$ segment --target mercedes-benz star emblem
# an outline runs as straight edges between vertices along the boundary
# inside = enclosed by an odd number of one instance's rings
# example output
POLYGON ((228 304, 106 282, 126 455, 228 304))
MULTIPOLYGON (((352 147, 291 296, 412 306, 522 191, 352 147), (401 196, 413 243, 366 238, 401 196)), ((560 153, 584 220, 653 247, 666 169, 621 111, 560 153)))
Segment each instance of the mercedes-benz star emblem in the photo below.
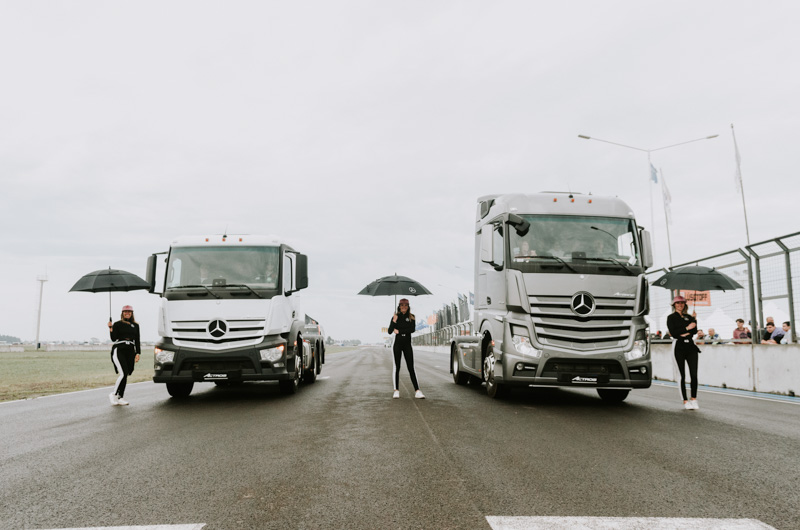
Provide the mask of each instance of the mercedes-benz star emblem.
POLYGON ((596 304, 594 299, 591 294, 584 292, 579 292, 572 296, 570 307, 575 314, 584 317, 590 315, 596 309, 596 304))
POLYGON ((208 331, 212 337, 219 338, 223 336, 227 332, 228 328, 227 324, 221 320, 214 320, 209 323, 208 327, 208 331))
POLYGON ((409 287, 409 292, 413 294, 414 293, 416 293, 416 289, 413 287, 409 287))

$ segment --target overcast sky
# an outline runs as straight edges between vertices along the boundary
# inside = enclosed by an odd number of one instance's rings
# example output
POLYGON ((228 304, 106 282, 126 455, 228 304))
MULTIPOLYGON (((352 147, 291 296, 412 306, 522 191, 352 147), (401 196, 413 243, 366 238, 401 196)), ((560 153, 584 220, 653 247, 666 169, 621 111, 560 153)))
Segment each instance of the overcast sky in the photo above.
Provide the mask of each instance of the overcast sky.
MULTIPOLYGON (((660 189, 650 185, 646 153, 577 137, 582 134, 649 150, 715 134, 720 137, 652 153, 653 164, 664 172, 672 197, 671 251, 675 265, 746 244, 741 198, 734 186, 735 162, 731 123, 739 143, 752 242, 800 231, 797 146, 800 112, 800 6, 797 2, 691 1, 462 1, 311 2, 93 1, 51 2, 4 0, 0 12, 0 333, 35 339, 39 275, 45 274, 41 340, 106 339, 107 294, 67 293, 82 274, 110 266, 143 275, 148 254, 166 250, 175 235, 223 233, 279 234, 309 256, 310 286, 302 295, 303 306, 335 339, 381 340, 394 305, 390 299, 355 296, 371 280, 396 272, 417 279, 436 294, 411 300, 412 311, 423 316, 472 288, 473 231, 476 197, 489 193, 559 190, 619 196, 632 207, 640 223, 654 232, 658 267, 669 265, 660 189)), ((115 319, 124 303, 133 303, 146 340, 156 340, 157 297, 141 292, 113 294, 115 319)))

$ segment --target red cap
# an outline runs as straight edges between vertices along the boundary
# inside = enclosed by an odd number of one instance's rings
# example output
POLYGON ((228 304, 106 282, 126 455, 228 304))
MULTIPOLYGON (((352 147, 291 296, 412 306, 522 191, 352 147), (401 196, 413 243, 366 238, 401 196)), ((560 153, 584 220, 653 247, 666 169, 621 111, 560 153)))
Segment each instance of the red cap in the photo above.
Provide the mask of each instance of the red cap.
POLYGON ((409 300, 405 298, 403 298, 399 300, 399 304, 402 304, 404 302, 407 304, 409 304, 409 300))
POLYGON ((673 300, 671 304, 672 305, 673 305, 678 302, 681 302, 686 303, 686 299, 684 297, 680 296, 676 296, 673 300))
POLYGON ((122 309, 123 313, 125 311, 129 311, 133 312, 133 307, 129 305, 124 305, 122 309))

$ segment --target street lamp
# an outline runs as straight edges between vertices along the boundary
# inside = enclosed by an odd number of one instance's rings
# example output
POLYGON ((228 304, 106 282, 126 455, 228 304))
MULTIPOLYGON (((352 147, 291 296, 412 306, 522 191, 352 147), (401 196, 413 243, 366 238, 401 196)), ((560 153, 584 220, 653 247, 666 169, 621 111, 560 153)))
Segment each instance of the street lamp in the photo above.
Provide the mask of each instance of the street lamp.
MULTIPOLYGON (((579 134, 578 137, 587 140, 593 140, 618 146, 648 153, 647 154, 648 171, 652 171, 652 167, 650 153, 671 148, 703 140, 707 140, 715 138, 719 136, 717 134, 695 139, 660 147, 651 149, 647 149, 610 141, 585 135, 579 134)), ((655 226, 654 220, 652 190, 650 196, 650 200, 651 226, 655 226)), ((669 239, 668 226, 666 226, 670 266, 672 265, 671 244, 669 239)), ((663 185, 663 175, 662 177, 662 187, 663 185)))

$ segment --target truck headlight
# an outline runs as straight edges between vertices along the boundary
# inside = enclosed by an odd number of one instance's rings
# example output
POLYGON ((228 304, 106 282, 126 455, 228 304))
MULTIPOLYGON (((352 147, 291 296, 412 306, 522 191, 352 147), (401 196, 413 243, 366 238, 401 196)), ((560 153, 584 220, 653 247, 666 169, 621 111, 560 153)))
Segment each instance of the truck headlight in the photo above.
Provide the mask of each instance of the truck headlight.
POLYGON ((154 349, 155 362, 161 364, 168 363, 172 363, 174 359, 174 351, 164 350, 160 348, 156 347, 154 349))
POLYGON ((534 358, 538 358, 542 355, 542 350, 535 348, 528 337, 519 335, 514 335, 512 338, 512 342, 517 352, 525 356, 529 356, 534 358))
POLYGON ((648 352, 648 346, 646 340, 635 340, 632 349, 624 353, 627 361, 630 361, 641 358, 646 356, 648 352))
POLYGON ((279 346, 262 350, 259 351, 261 360, 272 362, 278 361, 282 358, 285 348, 284 344, 279 346))

